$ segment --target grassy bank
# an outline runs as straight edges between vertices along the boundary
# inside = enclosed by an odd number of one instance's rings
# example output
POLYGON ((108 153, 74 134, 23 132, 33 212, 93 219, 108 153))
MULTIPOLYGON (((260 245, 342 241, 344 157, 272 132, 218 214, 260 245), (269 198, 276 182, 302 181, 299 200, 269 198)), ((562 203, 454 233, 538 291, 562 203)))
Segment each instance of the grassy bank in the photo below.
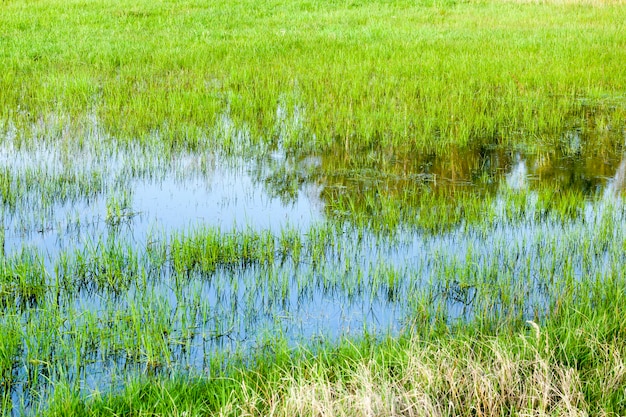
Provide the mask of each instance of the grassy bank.
POLYGON ((624 330, 624 283, 622 279, 613 298, 588 299, 563 307, 564 314, 557 314, 540 325, 531 321, 527 325, 492 333, 470 326, 443 333, 421 323, 416 332, 405 338, 344 343, 341 347, 326 350, 315 355, 282 351, 269 357, 259 356, 257 364, 243 368, 233 366, 225 376, 212 378, 183 378, 136 380, 116 395, 98 395, 87 400, 63 388, 53 400, 52 415, 103 416, 125 415, 150 416, 164 415, 283 416, 490 416, 515 415, 553 416, 622 415, 626 412, 626 386, 624 330))
MULTIPOLYGON (((311 2, 244 1, 236 3, 99 0, 95 1, 4 2, 0 4, 0 117, 6 130, 13 123, 21 133, 28 132, 33 124, 54 114, 66 115, 77 130, 92 115, 113 136, 132 139, 157 133, 173 144, 196 146, 212 141, 212 131, 227 120, 249 132, 251 142, 282 143, 292 150, 344 149, 353 152, 374 146, 441 151, 448 145, 485 144, 551 148, 568 145, 564 131, 583 131, 589 150, 622 146, 626 87, 623 74, 626 46, 623 34, 626 10, 617 3, 570 4, 460 1, 311 2), (291 129, 279 128, 287 120, 291 129)), ((211 146, 232 147, 237 138, 221 139, 211 146)))

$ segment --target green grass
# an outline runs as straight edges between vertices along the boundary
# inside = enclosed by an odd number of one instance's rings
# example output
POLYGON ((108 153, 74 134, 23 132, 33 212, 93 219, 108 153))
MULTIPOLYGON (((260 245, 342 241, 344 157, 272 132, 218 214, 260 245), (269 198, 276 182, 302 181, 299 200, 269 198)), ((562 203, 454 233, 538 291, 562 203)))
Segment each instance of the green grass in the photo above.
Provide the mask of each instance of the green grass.
POLYGON ((607 178, 619 177, 626 116, 626 10, 621 2, 393 1, 156 1, 137 0, 39 1, 12 0, 0 2, 0 188, 3 250, 0 259, 0 393, 3 415, 383 415, 626 415, 624 260, 626 216, 619 187, 610 198, 600 194, 607 178), (145 240, 135 237, 132 181, 158 181, 170 173, 178 179, 196 176, 210 184, 212 158, 222 152, 256 157, 243 163, 255 184, 286 203, 295 202, 304 185, 318 185, 326 221, 304 229, 290 226, 274 231, 236 228, 226 231, 199 223, 178 231, 154 229, 145 240), (317 336, 306 324, 333 321, 311 308, 331 301, 347 314, 361 307, 363 323, 340 341, 317 336), (5 245, 35 234, 43 240, 65 232, 76 237, 76 246, 60 243, 41 253, 23 246, 5 254, 5 245), (398 314, 403 330, 382 337, 374 326, 381 305, 398 314), (507 174, 522 158, 538 177, 519 186, 510 183, 507 174), (55 210, 83 210, 82 203, 103 206, 91 219, 70 211, 56 225, 55 210))
MULTIPOLYGON (((624 281, 622 270, 625 235, 623 207, 599 200, 585 221, 555 212, 554 216, 519 215, 517 210, 503 210, 493 222, 425 234, 415 230, 388 234, 367 226, 325 223, 300 232, 288 227, 275 234, 251 230, 223 232, 203 226, 161 237, 156 233, 145 247, 132 243, 132 237, 114 234, 78 249, 61 251, 48 265, 29 251, 5 260, 0 288, 5 312, 1 322, 0 364, 6 394, 25 388, 31 405, 12 404, 15 411, 46 415, 72 412, 85 415, 210 413, 267 415, 275 406, 279 415, 308 415, 320 404, 338 414, 366 413, 362 399, 370 399, 383 414, 400 403, 409 410, 426 403, 442 415, 464 415, 473 403, 488 415, 530 412, 557 414, 574 410, 595 414, 604 410, 623 414, 626 380, 622 376, 624 281), (306 305, 327 299, 347 306, 383 304, 402 313, 403 330, 386 339, 366 322, 341 344, 324 338, 290 339, 289 327, 309 320, 306 305), (82 384, 102 371, 111 373, 92 390, 82 384), (540 325, 542 337, 537 338, 525 322, 531 318, 540 325), (183 389, 188 385, 199 395, 189 396, 183 389), (603 396, 608 382, 612 391, 603 396)), ((503 195, 501 204, 517 207, 516 196, 503 195)))
POLYGON ((376 340, 366 338, 357 342, 346 341, 334 348, 316 353, 282 351, 270 357, 259 355, 257 364, 252 366, 233 365, 226 375, 209 378, 163 378, 133 381, 121 393, 84 400, 69 391, 52 403, 51 415, 103 416, 124 415, 272 415, 276 416, 345 415, 459 416, 542 415, 622 415, 626 409, 624 361, 623 280, 619 281, 615 297, 605 301, 609 314, 598 312, 585 303, 566 314, 557 314, 539 325, 533 322, 499 333, 489 333, 471 326, 460 327, 451 334, 441 335, 421 322, 416 332, 400 338, 376 340))
POLYGON ((583 145, 592 150, 622 146, 621 129, 626 113, 624 102, 626 87, 622 69, 626 51, 623 23, 626 11, 618 4, 523 4, 497 1, 447 2, 376 1, 359 3, 325 1, 265 2, 153 2, 101 1, 2 2, 1 6, 0 117, 7 129, 13 123, 26 136, 32 124, 53 114, 67 115, 72 126, 65 133, 69 141, 92 114, 110 135, 133 140, 157 133, 174 146, 203 146, 207 137, 211 147, 237 148, 239 139, 209 139, 227 116, 238 127, 250 132, 249 141, 276 144, 279 140, 292 151, 339 148, 350 151, 389 146, 406 149, 425 149, 442 152, 449 145, 516 145, 534 149, 560 146, 565 130, 577 128, 594 135, 583 145), (295 130, 281 128, 285 120, 294 122, 295 130))

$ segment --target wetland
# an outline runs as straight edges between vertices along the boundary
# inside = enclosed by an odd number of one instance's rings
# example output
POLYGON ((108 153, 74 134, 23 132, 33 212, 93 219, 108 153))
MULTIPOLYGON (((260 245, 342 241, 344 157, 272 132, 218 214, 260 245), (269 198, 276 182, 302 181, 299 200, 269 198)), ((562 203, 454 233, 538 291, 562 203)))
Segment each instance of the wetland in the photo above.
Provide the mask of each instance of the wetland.
POLYGON ((90 2, 16 1, 0 3, 0 208, 2 253, 0 257, 0 394, 3 415, 178 415, 620 415, 626 412, 626 303, 626 138, 625 11, 618 2, 529 3, 496 1, 440 2, 240 2, 132 2, 104 0, 90 2))

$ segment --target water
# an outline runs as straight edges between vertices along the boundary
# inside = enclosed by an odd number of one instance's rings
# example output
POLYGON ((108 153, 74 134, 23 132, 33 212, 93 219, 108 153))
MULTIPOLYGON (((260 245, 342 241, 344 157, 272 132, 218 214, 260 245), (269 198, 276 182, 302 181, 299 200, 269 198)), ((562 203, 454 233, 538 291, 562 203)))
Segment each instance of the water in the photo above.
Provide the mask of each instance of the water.
MULTIPOLYGON (((152 372, 214 374, 217 360, 273 349, 280 342, 292 347, 331 343, 345 336, 396 334, 418 324, 419 314, 444 314, 450 322, 470 319, 477 312, 528 319, 547 313, 560 288, 570 282, 620 271, 626 216, 621 200, 626 163, 618 154, 602 158, 575 158, 563 155, 526 155, 520 152, 482 149, 467 151, 452 150, 445 158, 428 155, 392 155, 381 152, 354 156, 337 153, 294 157, 274 148, 252 158, 231 158, 215 152, 172 152, 156 142, 142 146, 120 146, 96 133, 77 144, 52 140, 22 145, 8 135, 0 147, 4 259, 19 263, 19 253, 33 254, 41 260, 44 289, 30 298, 7 303, 1 326, 19 323, 22 350, 10 369, 14 413, 33 412, 32 398, 47 398, 55 381, 67 381, 86 392, 121 388, 127 376, 152 372), (212 269, 193 268, 177 271, 169 251, 173 236, 188 236, 216 229, 219 236, 256 238, 268 232, 276 246, 269 260, 220 262, 212 269), (300 256, 291 248, 281 255, 280 236, 303 241, 300 256), (451 218, 444 228, 414 220, 434 211, 434 219, 451 218), (565 191, 577 197, 571 206, 560 194, 565 191), (393 229, 375 227, 396 218, 393 229)), ((6 273, 1 290, 10 296, 24 293, 24 274, 6 273)), ((267 241, 253 240, 253 250, 267 241)))

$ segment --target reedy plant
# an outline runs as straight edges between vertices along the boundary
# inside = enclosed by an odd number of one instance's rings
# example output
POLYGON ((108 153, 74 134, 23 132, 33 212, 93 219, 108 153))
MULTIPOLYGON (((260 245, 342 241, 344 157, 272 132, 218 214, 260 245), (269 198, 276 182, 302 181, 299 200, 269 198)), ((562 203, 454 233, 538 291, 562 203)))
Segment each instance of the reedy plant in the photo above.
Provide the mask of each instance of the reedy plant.
MULTIPOLYGON (((0 117, 6 126, 12 123, 20 135, 47 113, 69 114, 70 131, 95 114, 102 128, 113 136, 132 140, 157 134, 173 146, 199 147, 226 114, 237 128, 249 131, 251 144, 282 141, 291 151, 328 149, 340 146, 350 152, 384 146, 442 152, 450 145, 522 145, 532 148, 560 147, 564 133, 574 128, 598 133, 581 145, 589 150, 621 146, 620 132, 625 119, 623 66, 623 7, 612 3, 576 4, 457 1, 444 2, 370 1, 355 7, 329 1, 312 4, 302 1, 285 4, 274 1, 213 4, 210 8, 187 0, 176 4, 101 0, 87 6, 55 1, 35 5, 17 0, 3 4, 0 22, 6 35, 0 40, 3 57, 0 66, 0 117), (286 120, 277 109, 282 106, 288 114, 302 114, 295 131, 278 128, 286 120)), ((219 136, 209 146, 220 147, 219 136)))

